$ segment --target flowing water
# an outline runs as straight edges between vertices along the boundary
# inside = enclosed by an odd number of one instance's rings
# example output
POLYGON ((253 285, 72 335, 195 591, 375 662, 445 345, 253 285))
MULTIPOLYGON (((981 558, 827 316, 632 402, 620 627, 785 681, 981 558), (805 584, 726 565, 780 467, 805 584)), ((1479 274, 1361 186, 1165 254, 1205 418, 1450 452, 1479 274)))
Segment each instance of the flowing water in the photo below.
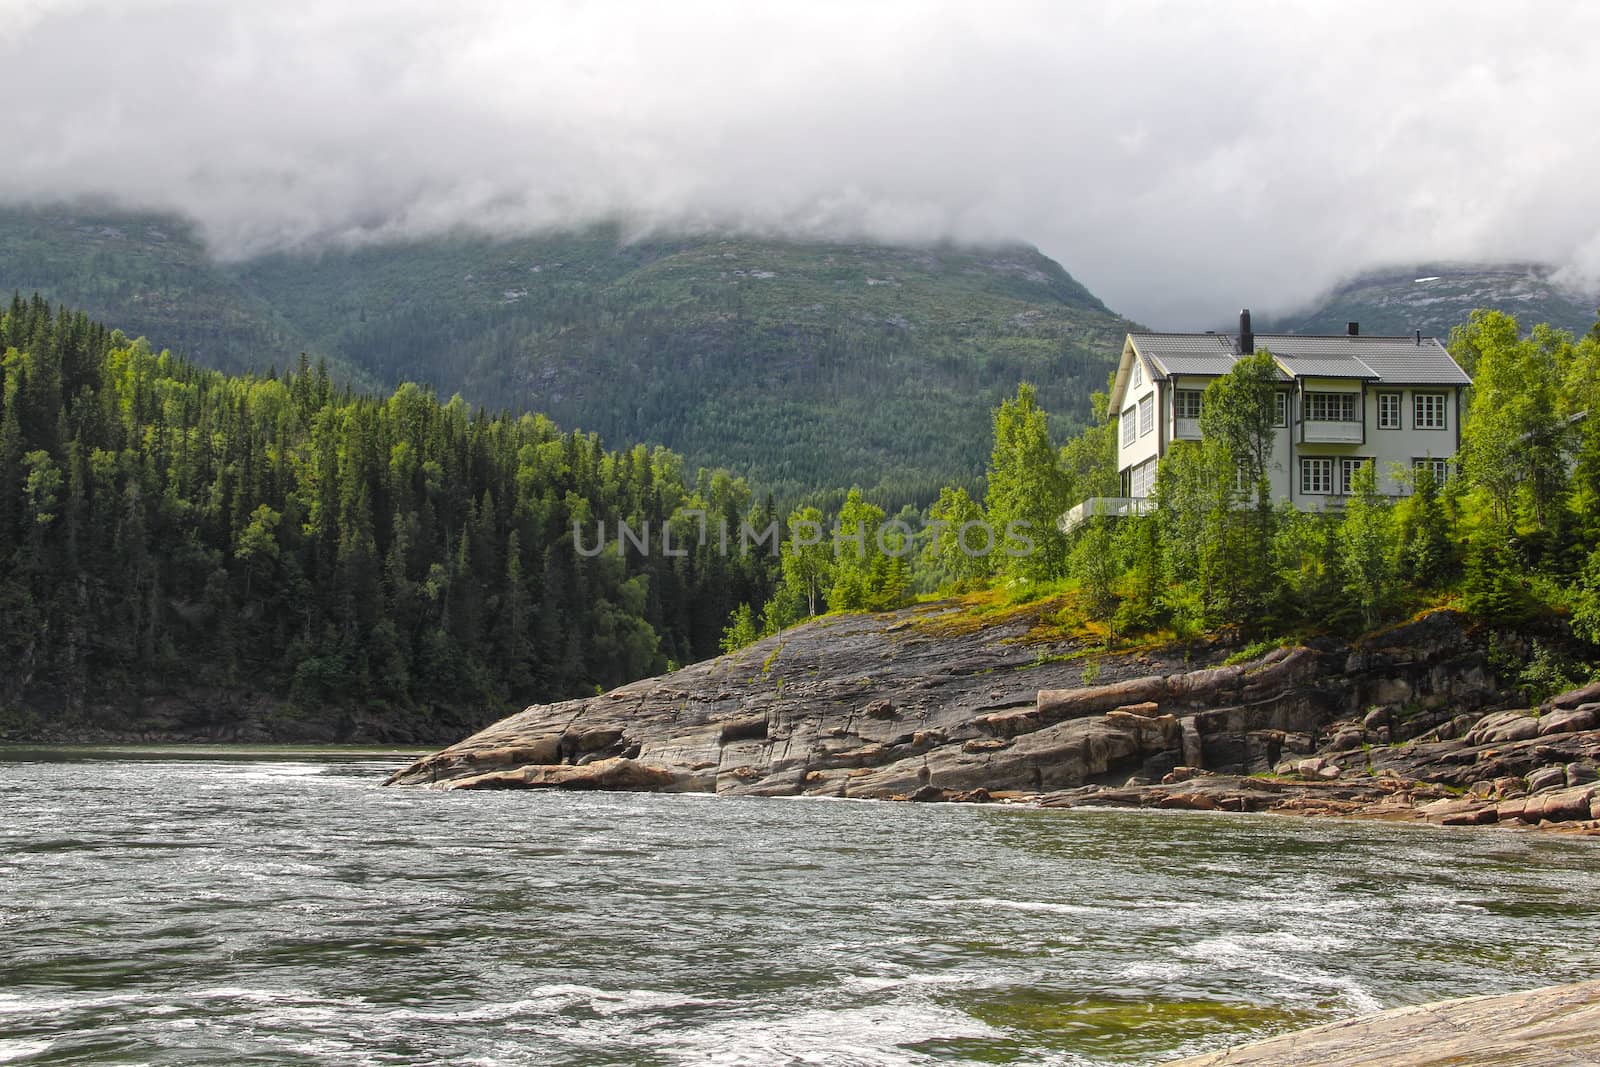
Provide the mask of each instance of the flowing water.
POLYGON ((611 794, 445 793, 376 787, 401 758, 341 754, 0 749, 0 1063, 111 1064, 1143 1064, 1382 1007, 1598 976, 1600 853, 1591 842, 1489 831, 1443 831, 1266 817, 611 794))

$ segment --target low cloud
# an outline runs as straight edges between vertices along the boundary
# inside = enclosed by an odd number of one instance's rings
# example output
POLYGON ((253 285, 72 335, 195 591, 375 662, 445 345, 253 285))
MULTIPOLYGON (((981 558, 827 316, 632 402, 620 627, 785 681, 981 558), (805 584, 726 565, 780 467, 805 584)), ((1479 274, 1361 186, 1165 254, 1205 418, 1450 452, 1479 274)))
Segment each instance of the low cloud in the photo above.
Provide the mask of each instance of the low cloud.
POLYGON ((1286 311, 1350 272, 1379 263, 1451 259, 1541 259, 1586 282, 1600 277, 1600 221, 1592 209, 1600 159, 1600 73, 1589 52, 1600 37, 1600 9, 1589 5, 1393 3, 1179 5, 1136 0, 1085 7, 1043 1, 740 4, 433 2, 239 4, 196 0, 20 0, 0 47, 0 90, 9 101, 0 200, 15 203, 93 197, 191 216, 219 256, 470 228, 514 232, 616 218, 639 230, 690 225, 901 240, 1019 240, 1039 245, 1121 312, 1160 326, 1217 326, 1241 305, 1286 311))

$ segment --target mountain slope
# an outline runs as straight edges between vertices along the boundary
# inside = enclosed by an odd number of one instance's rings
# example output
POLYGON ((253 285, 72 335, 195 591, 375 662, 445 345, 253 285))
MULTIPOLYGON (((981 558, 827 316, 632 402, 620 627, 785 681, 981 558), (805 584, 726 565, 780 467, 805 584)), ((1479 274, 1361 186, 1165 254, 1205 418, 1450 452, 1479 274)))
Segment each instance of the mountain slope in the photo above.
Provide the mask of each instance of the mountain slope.
POLYGON ((489 407, 539 411, 615 441, 659 442, 683 453, 691 464, 726 464, 786 497, 856 482, 891 503, 929 498, 946 482, 976 480, 988 451, 990 411, 1024 379, 1034 381, 1063 434, 1088 420, 1088 395, 1103 385, 1128 324, 1033 248, 907 248, 700 235, 625 240, 611 228, 506 239, 461 236, 216 265, 180 225, 149 217, 57 212, 0 213, 0 288, 36 289, 217 367, 287 365, 302 350, 328 358, 362 385, 417 380, 489 407))
POLYGON ((1314 307, 1278 318, 1272 325, 1273 330, 1308 334, 1344 332, 1347 321, 1359 321, 1363 333, 1400 335, 1420 329, 1424 334, 1444 337, 1475 308, 1492 308, 1514 314, 1525 328, 1543 321, 1582 335, 1595 323, 1600 294, 1580 292, 1553 280, 1553 268, 1537 264, 1424 264, 1411 268, 1393 268, 1367 272, 1336 287, 1314 307))
MULTIPOLYGON (((185 221, 167 216, 110 211, 54 208, 36 211, 0 208, 0 291, 42 295, 120 328, 131 337, 146 336, 159 347, 169 347, 213 368, 232 371, 283 363, 305 347, 305 339, 263 298, 251 292, 214 263, 185 221)), ((334 360, 344 376, 371 385, 351 367, 334 360)))

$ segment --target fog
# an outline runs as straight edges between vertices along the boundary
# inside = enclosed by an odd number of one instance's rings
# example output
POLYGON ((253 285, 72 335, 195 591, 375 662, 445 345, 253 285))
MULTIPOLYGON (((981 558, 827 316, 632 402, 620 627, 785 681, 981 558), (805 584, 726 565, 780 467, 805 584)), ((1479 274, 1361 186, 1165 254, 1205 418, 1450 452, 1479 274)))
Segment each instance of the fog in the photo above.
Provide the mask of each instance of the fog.
POLYGON ((1600 163, 1600 5, 1442 3, 1222 4, 887 0, 801 3, 384 1, 235 3, 168 0, 0 0, 0 90, 9 103, 0 166, 0 202, 35 203, 91 196, 192 217, 217 256, 434 233, 462 226, 503 233, 619 219, 633 232, 690 226, 901 241, 1021 241, 1039 246, 1120 312, 1161 327, 1220 325, 1240 306, 1288 311, 1346 273, 1377 264, 1445 259, 1535 259, 1563 266, 1574 280, 1600 278, 1600 216, 1593 210, 1600 163))

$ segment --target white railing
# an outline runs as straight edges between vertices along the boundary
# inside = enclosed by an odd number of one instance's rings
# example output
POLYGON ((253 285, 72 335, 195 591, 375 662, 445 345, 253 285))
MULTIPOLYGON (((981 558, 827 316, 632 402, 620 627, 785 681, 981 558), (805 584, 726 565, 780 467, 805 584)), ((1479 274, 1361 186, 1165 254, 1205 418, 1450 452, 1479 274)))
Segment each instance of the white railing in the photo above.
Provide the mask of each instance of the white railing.
POLYGON ((1174 440, 1197 440, 1201 439, 1200 419, 1177 418, 1174 423, 1173 436, 1174 440))
POLYGON ((1360 421, 1329 421, 1307 420, 1304 424, 1304 440, 1309 443, 1360 443, 1364 435, 1364 424, 1360 421))
POLYGON ((1117 517, 1147 514, 1154 510, 1154 500, 1147 497, 1096 497, 1087 499, 1069 510, 1058 519, 1058 529, 1063 533, 1069 533, 1093 517, 1117 517))

